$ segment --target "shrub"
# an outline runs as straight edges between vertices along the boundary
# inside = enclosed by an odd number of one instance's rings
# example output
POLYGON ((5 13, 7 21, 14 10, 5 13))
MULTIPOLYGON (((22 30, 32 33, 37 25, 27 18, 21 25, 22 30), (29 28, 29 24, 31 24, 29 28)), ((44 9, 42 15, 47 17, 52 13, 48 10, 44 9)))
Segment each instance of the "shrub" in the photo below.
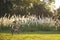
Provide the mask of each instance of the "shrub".
MULTIPOLYGON (((25 17, 25 16, 22 17, 13 15, 10 19, 9 16, 7 19, 6 17, 0 18, 0 29, 2 32, 5 31, 10 32, 11 30, 10 29, 10 25, 13 25, 13 21, 16 21, 16 25, 19 26, 19 31, 20 29, 19 33, 20 31, 25 32, 29 32, 42 31, 56 31, 55 24, 54 26, 55 22, 55 21, 49 18, 41 18, 37 19, 36 16, 29 16, 25 17)), ((60 27, 58 27, 58 29, 59 31, 60 29, 59 30, 60 27)))

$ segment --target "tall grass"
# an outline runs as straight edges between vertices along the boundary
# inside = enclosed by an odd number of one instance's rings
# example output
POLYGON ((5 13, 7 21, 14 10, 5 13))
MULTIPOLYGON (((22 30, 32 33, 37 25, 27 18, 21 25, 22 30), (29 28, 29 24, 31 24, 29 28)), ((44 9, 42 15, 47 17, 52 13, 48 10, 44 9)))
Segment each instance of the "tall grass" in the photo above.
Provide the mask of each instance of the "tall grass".
POLYGON ((37 17, 35 16, 26 16, 28 17, 22 16, 23 17, 14 15, 10 18, 8 17, 9 18, 5 17, 1 17, 0 20, 0 24, 7 25, 11 25, 9 24, 14 23, 12 22, 16 20, 17 23, 22 23, 20 24, 25 23, 23 24, 28 23, 32 23, 30 22, 35 23, 33 22, 38 23, 42 23, 40 24, 44 23, 48 23, 52 25, 54 25, 55 21, 51 18, 46 17, 44 18, 45 17, 37 19, 37 17))
POLYGON ((25 32, 26 31, 54 31, 56 29, 55 26, 55 21, 51 18, 46 17, 40 18, 40 16, 38 20, 37 17, 33 15, 34 16, 25 16, 27 17, 23 16, 21 18, 20 14, 19 16, 13 15, 13 16, 9 18, 10 17, 5 17, 5 16, 0 18, 0 29, 5 27, 5 29, 9 29, 10 25, 12 25, 14 21, 16 21, 16 25, 20 27, 20 25, 22 25, 22 29, 24 30, 21 30, 25 32))

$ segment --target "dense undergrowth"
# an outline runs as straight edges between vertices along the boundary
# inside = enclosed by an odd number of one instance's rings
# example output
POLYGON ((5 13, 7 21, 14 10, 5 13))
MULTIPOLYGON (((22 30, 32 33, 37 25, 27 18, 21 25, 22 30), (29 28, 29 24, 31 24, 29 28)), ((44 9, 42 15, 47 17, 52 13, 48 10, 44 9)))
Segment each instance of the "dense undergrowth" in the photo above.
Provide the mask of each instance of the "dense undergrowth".
POLYGON ((11 28, 10 25, 13 25, 13 22, 17 22, 15 23, 16 27, 20 27, 19 28, 18 32, 31 32, 44 31, 60 31, 60 26, 55 27, 57 26, 55 26, 55 21, 51 18, 46 18, 48 17, 44 18, 45 17, 37 19, 37 17, 35 16, 29 16, 25 17, 25 16, 22 17, 13 15, 11 18, 7 17, 9 18, 4 17, 0 18, 0 32, 11 32, 11 28))

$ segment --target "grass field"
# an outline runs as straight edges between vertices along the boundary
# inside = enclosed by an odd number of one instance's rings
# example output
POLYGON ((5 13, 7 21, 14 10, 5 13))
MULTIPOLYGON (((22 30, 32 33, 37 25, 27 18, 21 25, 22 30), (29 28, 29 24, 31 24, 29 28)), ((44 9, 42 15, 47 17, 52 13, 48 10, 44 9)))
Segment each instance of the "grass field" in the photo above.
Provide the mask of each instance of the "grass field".
POLYGON ((9 33, 0 33, 0 40, 60 40, 60 34, 13 34, 13 35, 9 33))

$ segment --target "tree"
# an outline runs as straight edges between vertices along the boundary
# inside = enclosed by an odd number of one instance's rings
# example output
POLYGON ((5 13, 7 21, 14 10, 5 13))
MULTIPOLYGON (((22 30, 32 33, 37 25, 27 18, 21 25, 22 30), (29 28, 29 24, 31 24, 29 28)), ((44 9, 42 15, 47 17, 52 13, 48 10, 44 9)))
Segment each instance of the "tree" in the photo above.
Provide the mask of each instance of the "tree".
POLYGON ((20 15, 18 14, 23 15, 29 15, 30 13, 31 8, 33 8, 33 4, 35 4, 36 2, 37 6, 40 2, 39 0, 14 0, 13 3, 15 5, 13 9, 14 9, 13 13, 17 15, 20 15))
POLYGON ((5 0, 0 0, 0 17, 5 15, 5 13, 9 14, 7 13, 11 12, 12 6, 13 6, 11 1, 5 0))
POLYGON ((20 1, 16 0, 13 2, 17 5, 16 10, 17 11, 19 11, 15 14, 25 15, 29 15, 30 12, 30 16, 32 14, 34 14, 42 16, 39 14, 47 14, 43 16, 47 16, 49 14, 51 16, 50 12, 51 13, 49 10, 49 6, 47 10, 46 5, 46 3, 45 2, 41 3, 40 0, 18 0, 20 1), (33 6, 32 8, 30 4, 34 5, 33 6), (33 13, 34 11, 35 13, 33 13), (37 12, 38 13, 36 13, 36 12, 37 12))
POLYGON ((57 12, 56 18, 57 17, 60 21, 60 7, 56 10, 57 12))
POLYGON ((51 12, 47 9, 45 8, 45 4, 42 4, 38 5, 34 4, 34 6, 31 10, 31 14, 35 14, 34 15, 42 17, 43 14, 43 17, 47 17, 50 16, 51 17, 52 16, 52 12, 51 12))
MULTIPOLYGON (((37 15, 37 16, 40 15, 41 16, 43 14, 43 16, 47 16, 47 15, 51 16, 52 13, 49 11, 50 10, 49 4, 48 3, 50 3, 50 1, 44 2, 44 1, 42 2, 40 0, 0 0, 1 4, 0 5, 2 6, 0 7, 0 12, 3 17, 5 15, 6 12, 7 14, 14 15, 14 14, 19 15, 19 14, 23 16, 23 15, 31 15, 34 14, 37 15), (47 2, 49 2, 47 3, 47 2), (48 5, 47 5, 48 4, 48 5), (35 12, 35 13, 34 13, 35 12)), ((45 0, 46 1, 46 0, 45 0)))

